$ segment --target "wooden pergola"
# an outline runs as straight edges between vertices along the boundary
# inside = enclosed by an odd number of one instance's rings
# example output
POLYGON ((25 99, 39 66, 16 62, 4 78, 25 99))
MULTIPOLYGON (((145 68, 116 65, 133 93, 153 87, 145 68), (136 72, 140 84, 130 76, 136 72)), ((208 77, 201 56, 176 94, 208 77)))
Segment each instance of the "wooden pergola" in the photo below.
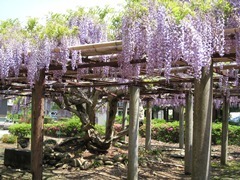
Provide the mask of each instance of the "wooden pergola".
MULTIPOLYGON (((54 72, 62 70, 62 64, 56 61, 52 61, 49 70, 42 69, 39 73, 39 79, 34 82, 34 87, 31 87, 27 78, 27 69, 23 66, 20 70, 19 77, 11 76, 11 75, 0 82, 0 93, 6 96, 32 96, 32 144, 31 148, 32 158, 32 167, 33 179, 42 179, 42 164, 43 142, 44 97, 50 97, 55 88, 62 92, 66 88, 70 88, 74 87, 85 88, 95 87, 102 88, 114 86, 125 86, 130 87, 130 91, 127 96, 130 101, 130 111, 129 154, 129 178, 133 179, 137 176, 136 164, 138 157, 138 147, 137 143, 138 129, 138 109, 139 99, 143 94, 147 102, 148 112, 150 108, 150 100, 152 95, 186 93, 187 95, 186 101, 187 115, 187 128, 192 125, 193 98, 190 91, 196 92, 195 96, 202 96, 206 92, 206 98, 211 97, 211 88, 214 97, 221 97, 222 93, 217 85, 221 76, 226 76, 226 69, 240 69, 240 66, 235 61, 236 53, 233 46, 229 53, 222 57, 217 54, 213 55, 212 59, 213 65, 212 69, 209 74, 203 75, 203 78, 207 78, 206 82, 209 92, 201 91, 201 79, 199 87, 186 88, 182 85, 185 83, 190 83, 194 84, 195 78, 188 73, 193 70, 182 58, 172 65, 171 73, 169 81, 167 83, 163 73, 158 74, 159 70, 154 70, 154 78, 150 77, 146 74, 146 69, 147 57, 137 60, 132 60, 130 64, 140 64, 141 69, 139 77, 128 77, 124 83, 117 80, 122 77, 119 71, 118 55, 122 52, 122 41, 113 41, 110 42, 82 45, 69 47, 69 50, 80 50, 83 58, 83 63, 77 65, 76 69, 72 69, 70 60, 68 61, 66 74, 65 72, 59 80, 55 77, 54 72), (100 73, 94 73, 93 68, 101 68, 108 67, 114 69, 114 77, 106 77, 100 73), (82 74, 79 78, 79 69, 87 69, 88 73, 82 74), (101 58, 102 54, 108 56, 108 61, 103 62, 101 58), (219 62, 225 63, 220 67, 219 62), (149 85, 155 88, 146 88, 149 85), (211 71, 214 74, 212 79, 211 71), (145 79, 151 79, 146 82, 145 79)), ((231 84, 230 95, 239 96, 239 88, 231 84)), ((191 154, 187 150, 192 144, 191 139, 187 138, 185 147, 187 155, 191 154)), ((228 29, 224 31, 226 35, 232 35, 240 29, 228 29)), ((148 113, 147 118, 148 125, 147 132, 150 132, 150 123, 151 117, 148 113)), ((152 134, 148 134, 148 138, 146 142, 149 148, 149 139, 152 134)), ((192 132, 186 130, 188 137, 192 136, 192 132)), ((57 48, 53 52, 58 52, 61 50, 57 48)), ((202 117, 210 119, 209 115, 202 117)), ((205 114, 202 109, 199 113, 205 114)), ((164 72, 164 67, 159 71, 164 72)), ((213 107, 210 104, 210 107, 206 111, 213 107)), ((224 119, 227 121, 227 114, 224 119)))

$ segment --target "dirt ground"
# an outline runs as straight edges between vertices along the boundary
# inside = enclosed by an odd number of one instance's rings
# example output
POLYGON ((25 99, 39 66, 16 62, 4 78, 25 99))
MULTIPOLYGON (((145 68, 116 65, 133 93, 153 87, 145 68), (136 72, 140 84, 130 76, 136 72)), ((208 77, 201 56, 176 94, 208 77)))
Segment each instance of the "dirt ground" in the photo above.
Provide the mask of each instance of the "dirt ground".
MULTIPOLYGON (((184 164, 183 157, 184 151, 178 148, 178 144, 173 144, 165 143, 157 141, 152 140, 152 154, 146 153, 144 149, 144 138, 140 139, 139 158, 139 179, 145 180, 148 179, 157 179, 155 180, 164 179, 191 179, 189 175, 184 175, 184 164)), ((105 165, 87 170, 81 170, 78 168, 65 168, 45 167, 43 174, 43 179, 50 180, 58 179, 62 179, 99 180, 112 180, 127 179, 127 165, 121 164, 115 164, 113 165, 105 165)), ((212 146, 212 179, 240 179, 240 147, 236 146, 229 146, 229 166, 220 166, 220 146, 212 146)), ((16 148, 16 144, 11 145, 2 143, 0 143, 0 169, 1 179, 31 179, 31 175, 29 172, 18 169, 13 169, 9 167, 5 167, 3 164, 4 148, 16 148)), ((112 147, 107 155, 108 156, 112 156, 118 154, 127 154, 127 145, 120 147, 112 147)), ((82 155, 85 157, 91 158, 91 153, 86 152, 82 155)))

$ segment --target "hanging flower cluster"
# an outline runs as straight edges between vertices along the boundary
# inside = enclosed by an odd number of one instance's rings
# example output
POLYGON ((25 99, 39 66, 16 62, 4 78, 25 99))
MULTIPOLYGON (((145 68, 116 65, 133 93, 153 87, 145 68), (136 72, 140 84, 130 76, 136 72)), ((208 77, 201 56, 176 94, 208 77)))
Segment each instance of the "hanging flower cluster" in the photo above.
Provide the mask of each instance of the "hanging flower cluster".
POLYGON ((44 69, 49 70, 49 67, 52 62, 62 65, 62 74, 58 71, 54 72, 58 79, 66 72, 69 61, 71 61, 71 65, 73 70, 77 68, 77 64, 82 63, 81 52, 75 50, 71 52, 68 50, 69 46, 83 44, 96 43, 107 40, 106 26, 103 21, 97 21, 95 16, 88 13, 80 15, 70 13, 69 17, 65 15, 56 14, 52 14, 47 19, 46 25, 44 26, 38 23, 36 19, 33 18, 28 20, 26 28, 21 26, 20 22, 11 20, 4 21, 0 23, 0 78, 3 79, 9 76, 18 76, 22 67, 25 67, 27 71, 27 77, 30 84, 32 86, 37 78, 40 69, 44 69))
POLYGON ((240 106, 240 98, 237 96, 231 96, 229 99, 230 103, 230 107, 239 108, 240 106))
POLYGON ((173 94, 170 96, 166 95, 165 97, 159 98, 155 98, 153 102, 152 101, 153 105, 155 105, 161 107, 178 107, 183 105, 184 107, 186 102, 185 99, 185 94, 173 94))
MULTIPOLYGON (((239 108, 240 106, 240 98, 237 96, 232 96, 228 98, 229 104, 230 102, 230 107, 237 108, 239 108)), ((223 98, 217 98, 213 100, 213 102, 215 109, 219 109, 222 108, 223 104, 223 98)))
POLYGON ((129 10, 127 15, 123 18, 122 25, 122 32, 123 50, 122 55, 119 61, 123 76, 139 75, 140 70, 138 65, 132 65, 131 62, 141 58, 146 54, 147 60, 147 65, 146 70, 148 75, 153 75, 154 70, 159 70, 159 74, 164 67, 164 73, 166 78, 169 79, 171 67, 176 61, 182 59, 193 68, 195 78, 199 79, 201 76, 201 71, 202 67, 210 67, 212 55, 217 53, 221 56, 223 56, 227 47, 225 45, 224 29, 226 24, 225 19, 225 9, 221 8, 217 0, 215 5, 213 2, 211 9, 199 10, 201 9, 196 7, 191 11, 188 12, 192 2, 182 2, 178 1, 179 7, 183 7, 183 11, 179 11, 180 17, 175 15, 174 9, 169 8, 164 2, 156 3, 156 1, 148 1, 143 6, 146 8, 141 11, 134 7, 129 10), (184 7, 189 7, 185 9, 185 11, 184 7))

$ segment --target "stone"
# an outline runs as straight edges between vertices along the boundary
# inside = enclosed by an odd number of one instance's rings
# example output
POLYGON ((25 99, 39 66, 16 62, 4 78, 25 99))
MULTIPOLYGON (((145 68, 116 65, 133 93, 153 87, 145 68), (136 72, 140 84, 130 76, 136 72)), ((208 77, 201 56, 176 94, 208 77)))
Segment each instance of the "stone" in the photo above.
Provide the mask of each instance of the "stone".
POLYGON ((56 160, 60 160, 64 158, 65 158, 65 157, 64 153, 55 153, 55 156, 56 160))
POLYGON ((123 164, 119 162, 116 163, 116 164, 119 168, 124 169, 127 167, 123 164))
POLYGON ((7 149, 6 147, 4 155, 4 165, 7 166, 11 166, 12 168, 19 169, 25 169, 30 170, 31 168, 31 152, 30 150, 22 149, 7 149))
POLYGON ((109 161, 105 161, 104 164, 107 165, 114 165, 114 163, 113 162, 108 160, 109 161))
POLYGON ((57 145, 57 141, 53 139, 48 139, 44 141, 43 144, 44 146, 48 146, 53 147, 56 145, 57 145))
POLYGON ((44 153, 50 153, 48 154, 54 153, 54 151, 52 147, 45 147, 44 149, 44 153))
POLYGON ((24 149, 28 147, 30 143, 30 138, 22 137, 20 138, 18 138, 17 141, 18 145, 20 145, 20 147, 24 149))
POLYGON ((82 170, 86 170, 89 169, 92 165, 94 163, 87 161, 85 161, 82 166, 80 166, 81 171, 82 170))
POLYGON ((118 154, 114 156, 113 159, 115 162, 122 162, 123 160, 123 158, 121 154, 118 154))
POLYGON ((49 160, 48 164, 52 166, 55 166, 57 163, 57 161, 52 159, 53 160, 49 160))
POLYGON ((70 163, 68 164, 73 167, 78 167, 79 165, 77 159, 71 159, 70 163))
POLYGON ((62 167, 62 169, 67 169, 68 168, 68 164, 64 164, 62 167))
POLYGON ((57 168, 64 166, 63 165, 63 163, 58 163, 54 166, 57 168))

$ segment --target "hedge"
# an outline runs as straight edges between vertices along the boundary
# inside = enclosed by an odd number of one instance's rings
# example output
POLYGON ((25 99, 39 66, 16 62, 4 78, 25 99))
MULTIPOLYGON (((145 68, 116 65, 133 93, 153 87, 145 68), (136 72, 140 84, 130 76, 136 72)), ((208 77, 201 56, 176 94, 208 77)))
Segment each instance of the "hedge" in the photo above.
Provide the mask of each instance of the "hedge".
MULTIPOLYGON (((152 126, 151 131, 152 135, 152 139, 164 142, 174 143, 178 143, 179 141, 179 123, 178 121, 170 122, 166 122, 165 120, 153 119, 152 122, 152 126)), ((240 146, 240 140, 239 142, 240 136, 240 126, 230 125, 229 126, 229 145, 236 145, 240 146)), ((221 144, 221 133, 222 123, 213 123, 212 134, 212 144, 217 145, 221 144)), ((140 129, 140 135, 144 138, 146 133, 145 131, 146 127, 145 123, 140 129)))

